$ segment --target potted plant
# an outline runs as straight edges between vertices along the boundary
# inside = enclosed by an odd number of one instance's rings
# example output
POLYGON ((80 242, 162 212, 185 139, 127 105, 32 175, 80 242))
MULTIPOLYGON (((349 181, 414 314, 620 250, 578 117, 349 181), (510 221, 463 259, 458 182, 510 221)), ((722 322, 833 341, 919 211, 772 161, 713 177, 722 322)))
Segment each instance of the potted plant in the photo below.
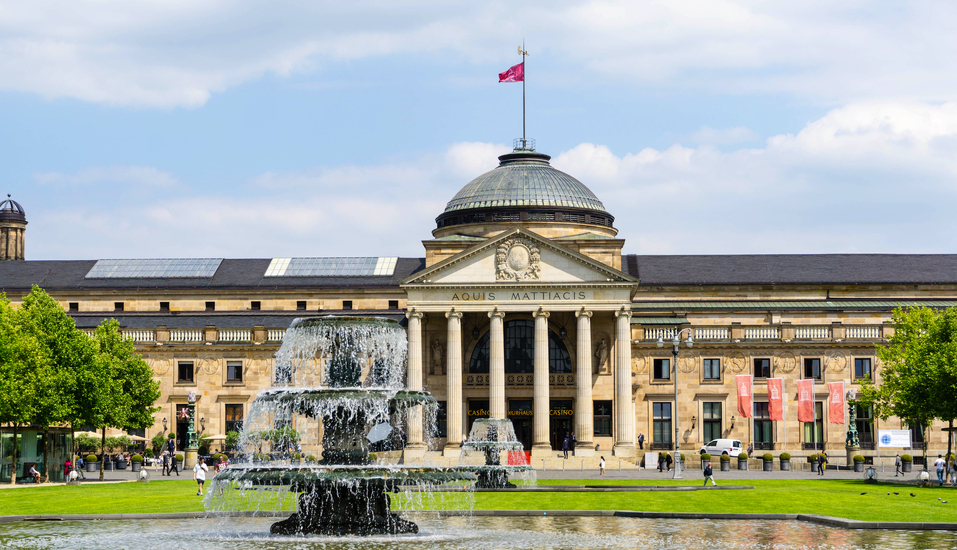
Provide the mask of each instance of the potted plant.
POLYGON ((133 472, 138 472, 141 470, 144 458, 141 454, 135 454, 130 457, 131 468, 133 472))
POLYGON ((85 457, 85 466, 87 472, 95 472, 99 470, 99 457, 94 454, 90 454, 85 457))
POLYGON ((681 462, 681 466, 682 470, 686 469, 685 466, 685 456, 683 453, 679 453, 679 459, 681 462))
POLYGON ((183 453, 178 453, 175 455, 176 459, 176 468, 178 472, 182 472, 183 470, 183 466, 185 459, 185 457, 183 453))
POLYGON ((706 467, 708 463, 710 463, 711 459, 711 455, 708 453, 703 453, 700 455, 701 463, 701 468, 703 471, 706 467))
POLYGON ((299 465, 300 463, 301 458, 301 454, 297 452, 293 452, 291 455, 291 463, 294 465, 299 465))
POLYGON ((766 453, 762 456, 763 462, 763 471, 773 471, 773 455, 770 453, 766 453))
POLYGON ((865 459, 862 455, 858 454, 853 456, 854 470, 856 472, 864 472, 864 463, 865 459))
POLYGON ((780 460, 780 469, 783 471, 790 471, 790 463, 791 455, 785 452, 781 454, 779 458, 780 460))
POLYGON ((311 464, 316 462, 316 456, 312 455, 306 455, 305 458, 306 462, 311 464))
POLYGON ((730 465, 731 459, 728 454, 722 454, 720 457, 720 467, 721 471, 730 471, 730 465))
POLYGON ((746 452, 743 452, 738 455, 738 461, 737 470, 748 470, 748 456, 746 452))
POLYGON ((913 458, 910 454, 901 455, 901 460, 902 472, 907 473, 912 471, 913 462, 913 458))
POLYGON ((123 455, 119 455, 117 459, 116 464, 117 469, 125 470, 127 468, 128 464, 123 455))

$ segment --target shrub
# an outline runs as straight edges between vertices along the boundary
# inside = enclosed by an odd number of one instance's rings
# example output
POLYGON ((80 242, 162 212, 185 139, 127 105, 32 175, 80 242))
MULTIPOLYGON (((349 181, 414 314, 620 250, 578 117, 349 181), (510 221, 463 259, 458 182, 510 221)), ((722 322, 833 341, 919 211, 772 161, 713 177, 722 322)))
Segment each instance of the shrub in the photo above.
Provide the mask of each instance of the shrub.
POLYGON ((90 454, 85 457, 86 462, 99 462, 99 459, 97 455, 93 454, 90 454))
POLYGON ((790 454, 785 452, 780 455, 780 459, 783 460, 789 460, 791 459, 791 455, 790 454))
POLYGON ((305 459, 307 462, 315 462, 316 460, 316 456, 312 455, 307 455, 306 454, 305 459))
POLYGON ((145 458, 141 455, 139 454, 135 454, 131 456, 130 461, 136 463, 142 463, 144 459, 145 458))
POLYGON ((300 460, 301 458, 301 454, 297 452, 295 452, 291 454, 291 458, 294 460, 300 460))
POLYGON ((809 455, 807 458, 810 463, 816 462, 818 458, 818 454, 816 453, 809 455))
POLYGON ((227 458, 225 454, 219 453, 213 457, 216 462, 222 462, 226 460, 227 458))
POLYGON ((720 456, 720 460, 723 462, 730 462, 731 459, 729 455, 727 454, 723 454, 720 456))
POLYGON ((738 459, 741 460, 746 460, 749 458, 747 453, 745 452, 743 452, 738 455, 738 459))
POLYGON ((253 457, 254 461, 264 462, 268 462, 269 460, 269 456, 263 453, 254 453, 253 457))
POLYGON ((908 454, 903 454, 905 455, 901 455, 901 461, 904 462, 913 462, 913 458, 912 456, 908 454))
POLYGON ((181 453, 177 453, 176 455, 176 459, 178 463, 182 464, 184 462, 185 458, 183 454, 181 453))
POLYGON ((202 445, 204 446, 199 446, 198 450, 198 454, 202 456, 204 456, 209 454, 209 450, 208 446, 202 445))
POLYGON ((372 461, 376 461, 377 459, 377 455, 374 453, 369 453, 368 458, 372 461))
POLYGON ((857 463, 861 463, 865 460, 863 456, 858 454, 853 456, 853 462, 857 463))
POLYGON ((762 458, 763 458, 764 461, 773 461, 773 455, 770 453, 765 453, 762 458))
POLYGON ((702 453, 700 456, 701 460, 704 461, 711 460, 711 455, 707 453, 702 453))
POLYGON ((680 459, 683 462, 685 459, 685 455, 683 453, 679 453, 680 459))
POLYGON ((167 439, 175 439, 175 433, 171 432, 170 432, 167 437, 167 439))

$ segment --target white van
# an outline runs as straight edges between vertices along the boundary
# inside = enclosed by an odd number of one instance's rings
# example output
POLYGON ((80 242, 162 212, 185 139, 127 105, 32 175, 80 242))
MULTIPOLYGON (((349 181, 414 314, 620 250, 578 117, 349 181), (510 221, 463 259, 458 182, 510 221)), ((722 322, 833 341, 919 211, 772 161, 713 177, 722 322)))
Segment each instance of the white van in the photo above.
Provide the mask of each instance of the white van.
POLYGON ((713 456, 716 456, 724 454, 734 457, 743 452, 742 444, 740 440, 724 439, 715 439, 703 446, 698 453, 702 454, 707 453, 713 456))

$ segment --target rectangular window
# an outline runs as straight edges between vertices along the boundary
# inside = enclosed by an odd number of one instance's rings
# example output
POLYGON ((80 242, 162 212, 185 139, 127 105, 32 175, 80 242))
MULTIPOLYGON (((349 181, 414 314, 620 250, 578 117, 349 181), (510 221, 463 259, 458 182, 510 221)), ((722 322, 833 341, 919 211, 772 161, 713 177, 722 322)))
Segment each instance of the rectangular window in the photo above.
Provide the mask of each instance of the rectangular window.
POLYGON ((69 311, 72 312, 78 312, 79 310, 79 304, 75 302, 71 302, 70 304, 69 302, 69 311))
POLYGON ((297 310, 306 310, 307 308, 307 302, 305 301, 297 301, 297 310))
POLYGON ((114 305, 114 311, 120 312, 124 311, 124 302, 115 302, 114 305))
POLYGON ((239 383, 243 381, 243 365, 242 361, 227 361, 227 382, 239 383))
POLYGON ((180 361, 178 364, 178 382, 183 383, 192 383, 194 380, 194 365, 192 361, 180 361))
POLYGON ((668 444, 672 442, 672 403, 653 403, 653 443, 668 444))
POLYGON ((771 362, 769 358, 755 358, 754 361, 754 377, 759 378, 767 378, 771 377, 771 362))
POLYGON ((770 419, 769 405, 768 402, 754 402, 754 440, 758 445, 758 449, 773 449, 769 444, 773 444, 773 423, 770 419))
POLYGON ((436 430, 437 432, 436 437, 447 437, 447 401, 438 401, 438 404, 436 412, 436 430))
POLYGON ((213 301, 208 301, 206 302, 205 303, 205 310, 208 311, 215 311, 215 302, 213 301))
POLYGON ((388 303, 388 309, 391 310, 398 310, 399 308, 399 301, 397 300, 389 300, 388 303))
POLYGON ((225 433, 234 432, 241 432, 243 423, 243 419, 244 413, 242 404, 225 404, 225 411, 226 416, 225 421, 225 433))
POLYGON ((855 422, 862 449, 874 449, 874 422, 872 409, 868 406, 856 405, 856 418, 855 422))
POLYGON ((702 423, 704 441, 710 441, 721 438, 722 410, 722 403, 718 402, 705 402, 703 405, 703 410, 702 414, 703 418, 702 423))
POLYGON ((353 301, 351 300, 344 300, 342 303, 342 309, 345 310, 352 310, 353 308, 353 301))
POLYGON ((822 402, 814 402, 814 411, 816 423, 805 422, 803 428, 804 434, 804 449, 817 449, 822 450, 824 447, 823 404, 822 402))
POLYGON ((721 376, 720 359, 703 359, 703 371, 704 379, 709 380, 720 380, 721 376))
POLYGON ((655 380, 670 380, 670 359, 654 359, 654 370, 653 374, 655 380))
POLYGON ((857 358, 853 361, 855 362, 855 379, 861 379, 871 376, 871 358, 857 358))
POLYGON ((160 311, 163 312, 169 312, 170 310, 170 303, 168 302, 160 302, 160 311))
POLYGON ((602 401, 594 401, 593 406, 594 432, 595 436, 612 436, 612 401, 602 401))
POLYGON ((252 310, 256 311, 261 310, 261 302, 259 301, 251 301, 250 308, 252 310))
POLYGON ((804 379, 821 379, 821 360, 818 358, 806 358, 804 361, 804 379))

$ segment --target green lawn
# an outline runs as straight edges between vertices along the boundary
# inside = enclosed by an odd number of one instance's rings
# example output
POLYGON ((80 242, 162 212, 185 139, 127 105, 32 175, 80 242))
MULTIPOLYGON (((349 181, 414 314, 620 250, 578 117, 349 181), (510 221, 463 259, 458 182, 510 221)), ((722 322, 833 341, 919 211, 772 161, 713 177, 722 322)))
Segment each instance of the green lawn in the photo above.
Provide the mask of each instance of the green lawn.
MULTIPOLYGON (((755 486, 752 490, 715 491, 583 493, 478 493, 474 495, 475 509, 582 510, 624 510, 678 512, 770 513, 808 513, 875 521, 957 521, 957 491, 947 488, 919 489, 888 484, 867 485, 860 481, 836 480, 749 480, 734 484, 755 486), (938 497, 951 502, 942 505, 938 497)), ((0 508, 4 515, 41 514, 192 512, 203 512, 202 500, 195 495, 195 483, 189 480, 145 483, 99 484, 89 483, 78 486, 44 486, 0 490, 0 508)), ((600 484, 623 485, 699 485, 700 481, 617 480, 600 484)), ((591 480, 542 480, 541 485, 595 485, 601 483, 591 480)))

